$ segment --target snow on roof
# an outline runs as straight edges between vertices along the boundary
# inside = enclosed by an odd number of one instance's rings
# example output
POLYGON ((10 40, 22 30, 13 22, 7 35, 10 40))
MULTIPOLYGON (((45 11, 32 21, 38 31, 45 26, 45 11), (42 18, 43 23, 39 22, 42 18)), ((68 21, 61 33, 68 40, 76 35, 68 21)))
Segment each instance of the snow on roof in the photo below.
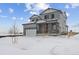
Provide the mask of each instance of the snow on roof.
POLYGON ((52 8, 49 8, 45 9, 42 13, 41 11, 40 15, 44 13, 49 13, 57 11, 61 13, 62 13, 62 11, 58 9, 52 8))
POLYGON ((25 22, 28 23, 35 23, 33 22, 25 22))
POLYGON ((43 20, 39 20, 39 21, 36 22, 38 23, 43 23, 47 22, 43 20))
POLYGON ((34 14, 34 15, 31 16, 30 19, 34 17, 39 17, 39 16, 34 14))
POLYGON ((26 22, 26 23, 22 25, 30 24, 33 24, 35 22, 26 22))

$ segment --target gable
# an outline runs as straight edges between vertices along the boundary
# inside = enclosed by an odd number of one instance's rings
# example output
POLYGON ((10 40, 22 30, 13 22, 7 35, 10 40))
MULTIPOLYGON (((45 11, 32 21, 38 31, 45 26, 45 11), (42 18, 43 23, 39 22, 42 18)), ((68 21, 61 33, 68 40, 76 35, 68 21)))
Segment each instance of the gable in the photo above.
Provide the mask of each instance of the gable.
POLYGON ((32 15, 30 18, 30 19, 38 17, 38 15, 32 15))
POLYGON ((30 21, 34 21, 35 22, 41 19, 41 17, 37 15, 34 15, 30 17, 30 21))
POLYGON ((51 8, 49 8, 45 10, 41 13, 39 14, 44 14, 54 12, 58 10, 51 8))

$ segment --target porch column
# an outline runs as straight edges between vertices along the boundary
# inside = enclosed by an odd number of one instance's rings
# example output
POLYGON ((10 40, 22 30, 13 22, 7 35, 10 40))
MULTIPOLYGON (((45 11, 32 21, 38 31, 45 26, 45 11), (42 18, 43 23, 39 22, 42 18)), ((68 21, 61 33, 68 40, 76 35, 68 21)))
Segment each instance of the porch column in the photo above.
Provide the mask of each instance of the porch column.
POLYGON ((48 33, 50 34, 51 33, 52 25, 51 23, 48 23, 48 33))
POLYGON ((60 33, 59 32, 60 27, 59 29, 59 23, 56 23, 56 33, 60 33))
POLYGON ((37 28, 36 32, 37 34, 40 33, 39 24, 36 24, 36 30, 37 28))
POLYGON ((24 37, 26 34, 26 30, 27 29, 23 28, 23 33, 24 37))

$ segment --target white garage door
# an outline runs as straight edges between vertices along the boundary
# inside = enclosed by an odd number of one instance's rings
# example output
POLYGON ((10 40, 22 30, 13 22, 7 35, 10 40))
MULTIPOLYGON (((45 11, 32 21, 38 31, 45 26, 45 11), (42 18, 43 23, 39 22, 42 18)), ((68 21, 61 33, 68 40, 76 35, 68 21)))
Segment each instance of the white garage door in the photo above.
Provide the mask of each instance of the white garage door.
POLYGON ((26 29, 26 36, 36 36, 36 29, 26 29))

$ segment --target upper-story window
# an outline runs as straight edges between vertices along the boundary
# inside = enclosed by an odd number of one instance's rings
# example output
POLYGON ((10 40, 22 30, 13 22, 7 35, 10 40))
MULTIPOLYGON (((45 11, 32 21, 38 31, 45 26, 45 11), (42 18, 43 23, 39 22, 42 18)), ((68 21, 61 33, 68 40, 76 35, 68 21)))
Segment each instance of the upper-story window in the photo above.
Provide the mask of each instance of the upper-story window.
POLYGON ((35 21, 33 18, 32 21, 35 21))
POLYGON ((54 18, 54 14, 51 14, 51 18, 53 19, 54 18))
POLYGON ((44 18, 45 19, 49 19, 49 15, 45 15, 44 18))
POLYGON ((35 22, 39 20, 38 18, 33 18, 32 21, 35 22))
POLYGON ((33 21, 34 21, 34 19, 30 20, 33 21))
POLYGON ((38 19, 37 17, 36 21, 40 20, 38 19))
POLYGON ((65 23, 66 23, 65 19, 64 22, 65 23))

